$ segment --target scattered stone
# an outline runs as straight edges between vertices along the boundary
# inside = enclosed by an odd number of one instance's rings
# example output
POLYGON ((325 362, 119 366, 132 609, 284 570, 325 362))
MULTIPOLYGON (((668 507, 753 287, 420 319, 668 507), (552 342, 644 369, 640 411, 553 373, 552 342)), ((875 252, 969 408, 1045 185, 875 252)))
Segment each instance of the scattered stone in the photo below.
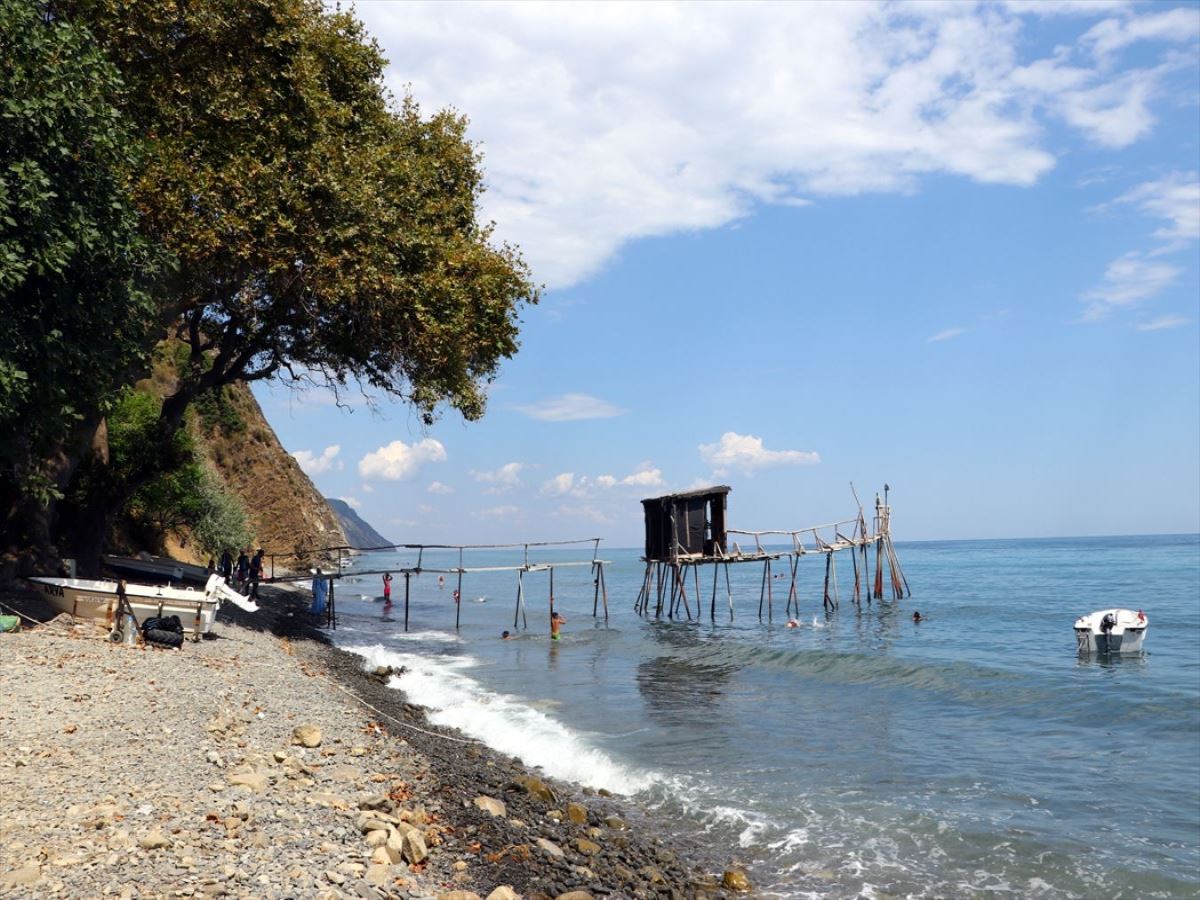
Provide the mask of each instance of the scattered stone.
POLYGON ((581 890, 574 890, 557 895, 556 900, 593 900, 593 896, 590 892, 581 890))
POLYGON ((578 838, 573 841, 573 844, 578 851, 586 855, 594 855, 600 851, 600 846, 593 842, 582 838, 578 838))
POLYGON ((475 806, 487 812, 494 817, 506 817, 506 806, 504 802, 484 795, 480 795, 475 798, 473 802, 475 806))
POLYGON ((577 824, 586 824, 588 818, 586 809, 583 805, 571 802, 567 804, 566 811, 567 819, 571 822, 577 824))
POLYGON ((15 885, 26 885, 33 884, 41 878, 41 869, 39 865, 35 864, 29 864, 0 875, 0 884, 15 885))
POLYGON ((298 726, 293 729, 293 743, 301 745, 307 748, 315 748, 321 745, 322 739, 322 733, 320 728, 314 725, 307 724, 298 726))
POLYGON ((561 858, 565 856, 564 852, 558 845, 547 839, 543 838, 538 838, 535 843, 538 847, 551 856, 557 858, 561 858))
POLYGON ((744 870, 734 867, 730 867, 725 870, 723 874, 722 881, 723 886, 727 889, 739 892, 749 892, 752 888, 749 880, 744 870))
POLYGON ((522 775, 513 779, 514 783, 531 795, 545 803, 552 805, 557 802, 554 792, 542 781, 534 776, 522 775))
POLYGON ((614 830, 625 830, 628 826, 624 820, 617 816, 610 816, 604 819, 605 825, 614 830))
POLYGON ((151 850, 165 848, 172 846, 172 841, 159 831, 152 831, 139 839, 138 844, 142 849, 151 850))
POLYGON ((452 891, 437 894, 437 900, 481 900, 478 894, 469 891, 461 890, 456 890, 452 891))
POLYGON ((227 776, 227 781, 232 785, 245 787, 255 793, 260 793, 265 790, 269 782, 269 777, 265 773, 252 771, 250 772, 234 773, 227 776))
POLYGON ((391 866, 383 864, 373 864, 367 867, 364 877, 369 884, 379 887, 386 886, 391 879, 391 866))
POLYGON ((492 892, 488 894, 485 900, 521 900, 521 895, 516 892, 511 886, 503 885, 495 888, 492 892))

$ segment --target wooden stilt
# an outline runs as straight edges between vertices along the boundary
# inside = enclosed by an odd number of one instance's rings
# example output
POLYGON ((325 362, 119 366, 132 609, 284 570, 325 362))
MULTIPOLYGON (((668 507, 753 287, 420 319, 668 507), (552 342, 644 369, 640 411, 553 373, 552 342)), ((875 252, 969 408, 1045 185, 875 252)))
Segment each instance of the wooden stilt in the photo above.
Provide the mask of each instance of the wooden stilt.
POLYGON ((773 582, 771 561, 769 557, 766 561, 767 604, 768 616, 768 623, 773 623, 773 582))
POLYGON ((836 560, 833 552, 829 552, 830 572, 830 578, 833 589, 833 603, 834 609, 840 608, 840 595, 838 585, 836 569, 836 560))
POLYGON ((831 599, 829 590, 830 580, 830 572, 832 561, 832 551, 826 551, 826 561, 824 581, 823 600, 824 607, 827 611, 831 609, 831 599))
POLYGON ((853 599, 856 606, 860 606, 860 576, 856 552, 857 548, 852 547, 850 553, 854 575, 854 588, 853 599))
POLYGON ((686 563, 682 566, 676 565, 676 575, 679 585, 679 598, 683 605, 688 621, 692 619, 690 608, 686 591, 686 563))
POLYGON ((760 599, 758 609, 758 618, 761 623, 763 616, 763 609, 766 593, 766 587, 769 574, 769 560, 764 562, 763 576, 760 585, 760 599))
POLYGON ((790 582, 787 611, 789 616, 792 615, 792 609, 794 604, 795 612, 795 616, 798 617, 800 612, 799 603, 796 585, 796 581, 799 559, 799 555, 794 555, 789 559, 790 571, 790 582))
POLYGON ((715 624, 715 606, 718 580, 719 576, 719 564, 714 564, 713 568, 714 574, 712 594, 710 605, 710 621, 715 624))
POLYGON ((732 595, 729 571, 729 564, 727 561, 724 565, 726 586, 727 590, 727 600, 730 619, 730 623, 734 621, 734 607, 732 599, 732 595))
POLYGON ((605 623, 608 624, 609 618, 606 585, 603 563, 599 563, 598 567, 602 601, 603 605, 605 623))
POLYGON ((410 589, 410 578, 411 574, 408 570, 404 572, 405 582, 405 601, 404 624, 405 633, 409 628, 410 589))
POLYGON ((457 584, 455 596, 456 610, 456 629, 460 628, 460 617, 462 605, 462 592, 463 566, 463 552, 460 548, 459 555, 459 569, 457 577, 457 584))
POLYGON ((876 540, 876 562, 874 592, 875 599, 879 600, 883 600, 883 574, 882 565, 883 539, 881 537, 876 540))

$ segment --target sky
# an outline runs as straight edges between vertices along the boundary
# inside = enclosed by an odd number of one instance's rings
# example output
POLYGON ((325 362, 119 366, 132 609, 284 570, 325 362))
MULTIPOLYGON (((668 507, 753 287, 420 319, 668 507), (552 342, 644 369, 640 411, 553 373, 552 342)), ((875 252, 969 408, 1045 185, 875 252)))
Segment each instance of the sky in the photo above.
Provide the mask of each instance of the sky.
POLYGON ((497 239, 517 243, 544 291, 541 303, 522 312, 521 349, 490 387, 487 416, 471 424, 450 410, 428 429, 410 409, 380 397, 341 410, 323 391, 297 395, 273 384, 255 390, 278 437, 327 496, 343 498, 386 537, 396 542, 469 543, 603 537, 608 547, 640 546, 643 497, 727 483, 732 528, 793 530, 855 516, 854 486, 866 504, 888 483, 897 541, 1200 532, 1200 5, 1195 3, 935 2, 914 3, 358 3, 352 7, 388 56, 387 84, 398 97, 409 91, 427 113, 450 106, 467 116, 487 174, 481 215, 496 222, 497 239))

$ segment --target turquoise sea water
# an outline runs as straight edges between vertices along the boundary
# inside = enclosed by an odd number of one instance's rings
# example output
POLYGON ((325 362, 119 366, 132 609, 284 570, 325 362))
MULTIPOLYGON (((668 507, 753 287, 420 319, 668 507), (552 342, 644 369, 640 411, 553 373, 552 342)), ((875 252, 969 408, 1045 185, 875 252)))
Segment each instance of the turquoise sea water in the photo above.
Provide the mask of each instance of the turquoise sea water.
MULTIPOLYGON (((733 567, 736 620, 730 624, 721 583, 717 622, 642 619, 632 609, 643 573, 635 550, 606 550, 610 622, 592 618, 593 586, 589 568, 557 571, 555 604, 568 618, 562 641, 549 641, 546 573, 526 575, 529 630, 513 629, 517 577, 510 572, 466 576, 459 629, 455 630, 454 578, 425 573, 410 582, 410 631, 403 632, 404 579, 394 581, 392 610, 384 613, 378 575, 348 579, 339 585, 336 642, 372 660, 408 666, 401 682, 434 716, 556 775, 630 795, 633 803, 745 863, 762 894, 793 897, 1194 897, 1200 894, 1200 535, 903 543, 896 545, 913 597, 856 607, 849 597, 849 558, 841 568, 841 607, 829 615, 821 608, 822 559, 800 561, 801 628, 784 628, 785 581, 775 581, 775 624, 757 620, 761 567, 733 567), (1115 606, 1146 610, 1150 624, 1143 658, 1079 659, 1071 626, 1077 615, 1115 606)), ((412 554, 380 553, 358 558, 359 572, 413 564, 412 554)), ((469 556, 468 566, 514 564, 520 556, 493 550, 469 556)), ((589 551, 541 551, 539 561, 590 558, 589 551)), ((425 554, 424 566, 454 565, 458 557, 425 554)), ((706 610, 711 594, 711 569, 701 586, 706 610)))

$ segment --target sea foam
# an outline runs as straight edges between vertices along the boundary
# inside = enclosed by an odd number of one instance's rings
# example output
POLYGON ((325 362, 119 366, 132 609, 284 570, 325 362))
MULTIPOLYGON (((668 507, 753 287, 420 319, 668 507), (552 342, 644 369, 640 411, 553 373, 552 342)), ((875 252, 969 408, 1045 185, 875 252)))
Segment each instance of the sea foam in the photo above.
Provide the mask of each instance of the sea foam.
MULTIPOLYGON (((342 647, 364 658, 368 667, 384 666, 405 667, 405 673, 392 681, 394 686, 403 689, 410 699, 428 708, 432 723, 457 729, 499 751, 519 758, 525 765, 541 767, 550 776, 627 795, 634 794, 661 780, 661 776, 622 765, 598 748, 589 745, 584 737, 522 699, 488 690, 466 673, 477 664, 470 656, 428 656, 398 652, 377 644, 342 647)), ((426 639, 437 640, 432 633, 425 633, 426 639)))

